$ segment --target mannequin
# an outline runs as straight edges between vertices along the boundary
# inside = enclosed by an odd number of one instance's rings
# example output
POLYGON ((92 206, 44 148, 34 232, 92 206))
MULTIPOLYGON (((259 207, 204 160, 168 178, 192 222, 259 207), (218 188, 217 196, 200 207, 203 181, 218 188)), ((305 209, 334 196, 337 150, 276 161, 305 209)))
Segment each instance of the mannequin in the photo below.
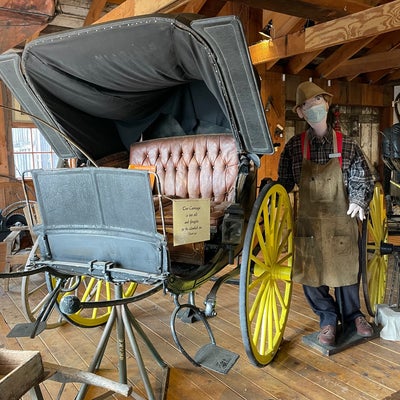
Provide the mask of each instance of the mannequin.
POLYGON ((357 334, 363 337, 373 336, 373 330, 360 310, 359 288, 358 235, 357 219, 363 220, 373 193, 374 182, 367 163, 359 146, 349 137, 335 131, 328 121, 328 114, 332 95, 312 82, 306 81, 298 86, 296 94, 296 104, 293 110, 308 123, 309 127, 306 131, 290 139, 281 155, 277 180, 290 192, 297 183, 299 190, 299 208, 296 223, 293 280, 302 284, 306 298, 312 309, 320 318, 319 344, 326 346, 335 346, 338 321, 342 320, 347 324, 353 324, 357 334), (332 288, 335 296, 329 294, 332 288))

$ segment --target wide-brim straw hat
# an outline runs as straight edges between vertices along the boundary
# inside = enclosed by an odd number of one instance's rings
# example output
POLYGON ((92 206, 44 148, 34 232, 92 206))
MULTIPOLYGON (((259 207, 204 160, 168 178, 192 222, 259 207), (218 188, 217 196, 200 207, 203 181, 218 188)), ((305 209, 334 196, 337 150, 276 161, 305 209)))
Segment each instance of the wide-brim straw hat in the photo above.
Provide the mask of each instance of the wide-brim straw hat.
POLYGON ((327 92, 320 87, 314 83, 309 81, 306 81, 299 84, 296 91, 296 105, 292 108, 293 112, 296 112, 296 109, 300 106, 306 101, 318 95, 324 95, 324 97, 330 106, 332 99, 333 95, 327 92))

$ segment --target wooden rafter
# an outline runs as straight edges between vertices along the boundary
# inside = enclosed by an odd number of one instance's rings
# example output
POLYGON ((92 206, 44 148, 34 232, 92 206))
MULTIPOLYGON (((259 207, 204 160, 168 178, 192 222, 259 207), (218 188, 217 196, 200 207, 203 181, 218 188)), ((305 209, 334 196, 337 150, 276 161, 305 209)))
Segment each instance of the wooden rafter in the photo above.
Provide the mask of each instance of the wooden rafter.
POLYGON ((364 57, 360 57, 355 59, 351 59, 343 63, 334 71, 326 78, 333 79, 345 76, 352 76, 357 75, 361 73, 365 73, 382 70, 385 70, 389 68, 400 68, 400 49, 397 49, 390 52, 378 53, 369 55, 364 57))
POLYGON ((396 81, 400 80, 400 70, 395 70, 394 72, 390 73, 390 75, 386 77, 386 80, 390 79, 388 80, 392 81, 396 81))
POLYGON ((310 52, 345 43, 382 34, 400 29, 400 19, 392 17, 400 12, 400 0, 395 1, 331 21, 315 25, 299 32, 287 35, 268 42, 261 42, 254 45, 249 48, 253 63, 257 64, 297 55, 297 54, 310 52))
POLYGON ((226 0, 207 0, 207 1, 202 7, 199 11, 199 14, 203 15, 207 17, 211 17, 219 14, 219 13, 226 4, 226 0))
MULTIPOLYGON (((398 31, 394 31, 380 36, 375 40, 371 44, 371 48, 366 52, 364 52, 363 57, 373 54, 388 52, 392 51, 400 46, 400 39, 398 31)), ((366 73, 365 76, 366 80, 370 83, 376 83, 380 79, 384 78, 384 77, 392 72, 394 68, 388 68, 372 72, 366 73)), ((358 73, 352 76, 348 76, 345 78, 349 81, 354 80, 360 74, 358 73)), ((363 58, 364 62, 368 60, 363 58)))
POLYGON ((142 15, 149 14, 157 12, 171 12, 176 9, 188 3, 191 0, 154 0, 150 1, 146 0, 126 0, 120 5, 102 17, 95 21, 99 23, 115 20, 134 16, 138 15, 142 15))
POLYGON ((375 37, 370 37, 357 40, 343 45, 337 50, 324 60, 316 69, 317 73, 322 77, 327 77, 337 69, 341 64, 349 59, 372 41, 375 37))
MULTIPOLYGON (((400 45, 400 39, 398 31, 394 31, 380 36, 375 40, 371 43, 371 47, 363 56, 390 51, 399 47, 400 45)), ((382 78, 388 74, 391 73, 392 69, 388 69, 384 70, 375 71, 378 73, 367 73, 366 78, 368 82, 373 83, 378 81, 379 76, 382 78)), ((357 74, 353 76, 347 76, 347 80, 350 81, 356 78, 360 74, 357 74)))
POLYGON ((182 6, 181 9, 177 9, 176 12, 189 13, 199 13, 201 9, 207 1, 208 0, 191 0, 190 2, 182 6))
POLYGON ((89 10, 84 22, 84 26, 89 25, 98 20, 100 17, 107 2, 107 0, 92 0, 89 10))
POLYGON ((375 84, 389 74, 390 74, 395 70, 393 69, 384 69, 386 70, 373 71, 375 72, 367 73, 366 76, 366 80, 371 84, 375 84))
POLYGON ((371 5, 358 1, 337 0, 333 2, 330 0, 300 0, 296 1, 290 0, 231 0, 243 3, 255 8, 260 8, 273 11, 281 12, 284 10, 285 14, 316 21, 327 21, 335 19, 371 8, 371 5))
POLYGON ((316 51, 300 54, 291 58, 289 62, 287 67, 287 71, 292 74, 296 74, 299 72, 317 57, 322 51, 323 50, 316 50, 316 51))

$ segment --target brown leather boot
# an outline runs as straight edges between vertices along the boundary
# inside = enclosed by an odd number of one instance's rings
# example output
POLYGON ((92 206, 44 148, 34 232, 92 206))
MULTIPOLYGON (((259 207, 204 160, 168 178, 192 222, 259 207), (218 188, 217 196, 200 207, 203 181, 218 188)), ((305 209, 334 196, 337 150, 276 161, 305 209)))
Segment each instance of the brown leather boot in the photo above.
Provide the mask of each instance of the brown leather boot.
POLYGON ((363 337, 371 337, 373 334, 373 329, 363 316, 359 316, 354 320, 357 332, 357 334, 363 337))
POLYGON ((325 345, 333 346, 335 344, 336 326, 332 325, 327 325, 322 327, 321 326, 320 334, 319 332, 318 339, 320 344, 325 345))

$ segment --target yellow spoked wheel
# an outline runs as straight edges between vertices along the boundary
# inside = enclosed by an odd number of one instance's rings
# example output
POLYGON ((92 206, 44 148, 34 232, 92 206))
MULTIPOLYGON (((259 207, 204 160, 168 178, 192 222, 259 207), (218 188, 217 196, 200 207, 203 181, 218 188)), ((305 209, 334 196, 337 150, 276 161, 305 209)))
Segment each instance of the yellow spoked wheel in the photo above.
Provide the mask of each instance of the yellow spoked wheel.
POLYGON ((269 184, 262 189, 254 204, 252 213, 247 228, 243 249, 240 279, 240 304, 239 308, 242 337, 246 352, 251 362, 257 366, 264 366, 271 362, 278 350, 282 339, 288 316, 292 290, 293 232, 293 224, 292 209, 289 197, 285 189, 280 184, 269 184))
MULTIPOLYGON (((61 312, 59 306, 61 299, 65 296, 77 296, 81 302, 112 300, 114 299, 114 285, 107 281, 85 276, 76 276, 68 279, 64 288, 57 298, 56 305, 63 317, 73 324, 82 327, 96 327, 106 323, 111 312, 111 307, 83 309, 74 314, 67 315, 61 312)), ((133 295, 137 287, 137 283, 133 282, 123 284, 123 297, 128 297, 133 295)), ((52 290, 55 286, 57 278, 48 276, 48 282, 49 290, 52 290)))
POLYGON ((371 316, 375 316, 375 311, 376 305, 384 303, 387 282, 388 262, 388 254, 382 253, 382 244, 387 243, 388 237, 388 230, 385 198, 382 185, 377 183, 374 189, 374 194, 370 204, 370 211, 367 222, 366 229, 364 224, 363 235, 362 258, 361 256, 362 264, 361 269, 362 273, 363 287, 365 301, 368 312, 371 316))

